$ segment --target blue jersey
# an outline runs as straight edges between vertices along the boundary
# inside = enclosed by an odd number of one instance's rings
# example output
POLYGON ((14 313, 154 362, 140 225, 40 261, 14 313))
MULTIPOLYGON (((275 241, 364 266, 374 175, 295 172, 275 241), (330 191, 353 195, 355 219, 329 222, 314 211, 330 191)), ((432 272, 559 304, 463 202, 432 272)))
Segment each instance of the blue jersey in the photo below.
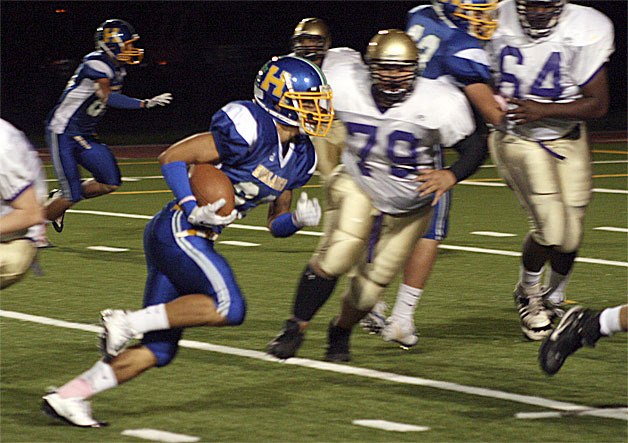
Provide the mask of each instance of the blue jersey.
POLYGON ((66 134, 72 136, 93 134, 96 126, 103 116, 106 110, 106 106, 96 94, 97 80, 103 78, 109 78, 112 92, 120 92, 126 71, 123 67, 117 66, 103 51, 95 51, 85 56, 66 86, 60 98, 48 117, 46 125, 54 134, 66 134))
POLYGON ((460 88, 475 83, 488 83, 491 78, 489 57, 482 47, 481 42, 457 27, 451 27, 440 19, 432 7, 427 4, 410 9, 407 26, 407 32, 415 41, 420 53, 420 67, 423 77, 434 79, 444 76, 450 77, 460 88))
POLYGON ((307 183, 316 169, 316 155, 313 146, 308 136, 298 136, 283 146, 281 142, 273 119, 263 108, 251 101, 236 101, 226 105, 213 116, 210 128, 221 159, 221 169, 233 182, 236 198, 236 207, 240 212, 247 211, 261 204, 275 200, 282 192, 298 188, 307 183))

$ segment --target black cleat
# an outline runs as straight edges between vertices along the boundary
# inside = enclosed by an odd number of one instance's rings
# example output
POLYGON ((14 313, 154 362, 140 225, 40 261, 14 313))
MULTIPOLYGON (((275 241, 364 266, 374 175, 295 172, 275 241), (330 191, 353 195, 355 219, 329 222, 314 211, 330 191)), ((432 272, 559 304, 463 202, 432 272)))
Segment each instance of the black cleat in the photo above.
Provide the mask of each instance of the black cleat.
POLYGON ((541 346, 539 352, 539 361, 542 369, 549 375, 553 375, 557 373, 563 365, 568 357, 579 349, 584 345, 593 346, 601 336, 599 322, 599 314, 579 306, 576 306, 568 311, 561 320, 556 328, 548 338, 541 346))
POLYGON ((325 357, 325 361, 338 362, 347 362, 351 360, 351 357, 349 347, 349 342, 351 331, 340 327, 336 325, 336 319, 334 318, 330 323, 328 329, 328 345, 325 357))
POLYGON ((267 346, 267 353, 281 359, 285 359, 294 357, 304 341, 304 333, 300 330, 299 323, 294 320, 286 320, 284 327, 280 332, 267 346))
MULTIPOLYGON (((51 223, 53 227, 56 232, 60 233, 63 231, 64 225, 64 221, 65 211, 61 216, 51 222, 51 223)), ((48 203, 59 196, 61 196, 61 190, 57 189, 54 189, 49 192, 48 197, 48 203)))

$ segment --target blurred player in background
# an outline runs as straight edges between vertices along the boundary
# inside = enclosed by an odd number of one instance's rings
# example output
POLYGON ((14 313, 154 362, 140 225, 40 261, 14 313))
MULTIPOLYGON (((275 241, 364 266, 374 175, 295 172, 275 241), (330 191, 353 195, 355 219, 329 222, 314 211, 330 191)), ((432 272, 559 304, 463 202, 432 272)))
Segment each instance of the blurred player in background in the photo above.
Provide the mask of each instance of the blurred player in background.
MULTIPOLYGON (((328 26, 325 21, 319 18, 305 18, 298 23, 294 30, 291 40, 291 47, 295 55, 307 59, 318 66, 325 72, 325 57, 331 46, 331 35, 328 26)), ((324 137, 312 137, 312 142, 316 150, 318 160, 317 167, 323 182, 327 180, 334 168, 339 164, 346 135, 346 129, 341 121, 337 119, 333 121, 331 129, 328 135, 324 137)))
POLYGON ((514 296, 524 335, 531 340, 541 340, 551 333, 555 309, 565 300, 565 290, 583 235, 583 219, 592 194, 592 171, 585 119, 602 118, 608 110, 609 98, 606 64, 614 49, 614 30, 611 21, 596 9, 568 3, 564 0, 505 0, 500 6, 500 25, 490 45, 496 71, 499 93, 508 98, 508 127, 492 133, 489 138, 490 151, 501 175, 515 193, 527 214, 532 227, 524 242, 519 280, 515 287, 514 296), (542 284, 542 273, 547 262, 546 282, 542 284))
POLYGON ((303 227, 318 225, 321 213, 318 202, 302 193, 294 212, 290 212, 293 191, 307 183, 315 170, 316 154, 307 134, 321 137, 329 130, 333 117, 330 89, 321 70, 305 59, 287 56, 273 59, 260 69, 254 84, 254 101, 233 101, 213 115, 209 132, 199 133, 174 144, 160 155, 164 178, 175 196, 147 225, 144 236, 144 245, 148 271, 144 297, 144 309, 137 311, 105 310, 100 314, 104 329, 101 335, 101 349, 105 357, 90 369, 43 398, 43 409, 49 415, 83 427, 97 427, 103 425, 92 417, 87 398, 132 379, 150 368, 167 366, 175 356, 183 328, 198 326, 238 326, 245 320, 245 302, 230 265, 214 248, 214 241, 223 227, 245 212, 263 203, 269 203, 268 226, 273 236, 287 238, 303 227), (198 206, 188 179, 188 165, 200 163, 218 164, 234 185, 236 209, 226 216, 216 212, 226 203, 224 199, 205 206, 198 206), (141 344, 125 349, 131 338, 143 334, 141 344))
POLYGON ((143 100, 129 97, 120 93, 126 72, 125 64, 138 65, 143 59, 144 51, 134 46, 139 37, 131 25, 123 20, 111 19, 101 24, 95 34, 96 50, 85 56, 70 80, 57 103, 46 120, 46 139, 60 187, 50 192, 45 215, 58 233, 62 231, 65 211, 84 198, 93 198, 113 192, 121 185, 121 174, 116 160, 108 146, 100 141, 95 134, 95 128, 105 113, 108 106, 120 109, 148 109, 169 104, 172 98, 170 93, 161 94, 151 99, 143 100), (79 165, 85 168, 93 175, 93 179, 81 180, 79 165))
POLYGON ((564 316, 556 328, 545 341, 539 349, 539 361, 542 369, 549 375, 553 375, 560 370, 568 356, 572 354, 585 345, 593 347, 600 338, 612 336, 617 332, 628 332, 628 305, 621 305, 615 307, 607 308, 600 312, 578 306, 571 308, 564 316))
MULTIPOLYGON (((489 58, 483 47, 483 43, 491 38, 497 26, 495 15, 498 0, 464 0, 454 3, 447 0, 434 0, 431 5, 418 6, 409 12, 407 32, 414 40, 419 50, 419 68, 423 77, 431 79, 446 79, 463 90, 467 97, 486 122, 495 126, 502 124, 505 114, 493 96, 489 58)), ((447 192, 435 206, 433 218, 425 235, 417 242, 414 250, 404 269, 404 279, 398 290, 395 303, 390 316, 386 318, 387 305, 383 300, 363 319, 362 325, 368 332, 381 334, 384 340, 397 342, 404 347, 414 346, 418 342, 414 322, 415 311, 438 255, 438 247, 448 234, 451 192, 447 192)), ((445 168, 444 156, 440 156, 436 168, 445 168)), ((456 178, 450 170, 445 178, 455 184, 456 178)), ((476 124, 486 134, 484 122, 477 118, 476 124)))
POLYGON ((42 165, 38 155, 24 134, 5 120, 0 119, 0 289, 4 289, 20 280, 24 276, 35 260, 37 252, 37 241, 40 229, 45 222, 42 204, 45 199, 47 190, 42 165))
POLYGON ((268 344, 268 352, 281 359, 294 356, 302 343, 305 329, 315 314, 331 295, 339 278, 353 269, 343 298, 340 316, 331 322, 328 331, 328 348, 325 358, 330 361, 346 361, 350 360, 349 339, 352 328, 379 300, 383 292, 409 256, 417 238, 423 234, 431 218, 431 205, 456 183, 441 179, 443 171, 435 170, 442 146, 458 145, 462 152, 461 158, 451 167, 458 181, 476 170, 487 151, 479 137, 464 138, 475 132, 472 114, 464 95, 448 82, 418 78, 418 50, 410 37, 401 30, 384 30, 370 40, 363 63, 360 53, 348 48, 331 49, 326 56, 328 80, 335 87, 334 104, 338 117, 346 124, 348 134, 341 166, 337 167, 327 183, 324 235, 301 277, 294 304, 293 314, 277 337, 268 344))

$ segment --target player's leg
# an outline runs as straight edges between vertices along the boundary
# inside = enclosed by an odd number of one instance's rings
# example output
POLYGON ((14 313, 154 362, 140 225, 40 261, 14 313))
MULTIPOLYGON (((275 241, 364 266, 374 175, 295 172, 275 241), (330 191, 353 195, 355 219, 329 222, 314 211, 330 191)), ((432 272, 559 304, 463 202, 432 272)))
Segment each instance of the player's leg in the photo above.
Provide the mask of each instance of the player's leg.
POLYGON ((245 310, 244 300, 231 269, 225 259, 213 249, 213 243, 205 238, 194 235, 182 212, 164 210, 148 224, 145 231, 144 244, 147 262, 148 274, 144 297, 144 309, 136 311, 106 310, 101 313, 104 330, 102 336, 102 352, 109 357, 115 357, 128 343, 135 336, 149 332, 200 326, 215 326, 238 325, 244 320, 245 310))
POLYGON ((59 182, 59 189, 54 189, 49 193, 49 198, 45 205, 45 217, 52 222, 54 229, 58 232, 63 231, 63 218, 66 210, 82 199, 81 179, 77 161, 76 152, 80 148, 73 138, 64 134, 55 134, 48 130, 45 137, 48 145, 56 176, 59 182))
POLYGON ((489 138, 489 146, 492 157, 498 168, 499 173, 514 192, 533 226, 523 245, 520 277, 514 292, 515 303, 519 311, 522 332, 530 340, 541 340, 551 332, 551 313, 544 308, 541 281, 544 264, 551 259, 553 246, 562 242, 564 218, 564 206, 560 192, 556 159, 536 142, 527 141, 511 135, 495 132, 489 138))
POLYGON ((565 291, 584 233, 583 225, 586 208, 590 202, 592 193, 592 171, 590 153, 585 126, 580 124, 580 130, 571 136, 552 142, 551 148, 570 160, 557 162, 557 169, 562 191, 562 197, 565 209, 565 217, 563 241, 554 248, 550 259, 551 271, 546 283, 546 305, 553 307, 560 306, 565 299, 565 291))
POLYGON ((315 148, 317 156, 317 168, 323 182, 327 181, 335 168, 340 163, 341 155, 343 149, 346 136, 346 129, 343 123, 339 120, 334 120, 330 130, 326 137, 312 137, 311 139, 315 148))
MULTIPOLYGON (((415 239, 422 236, 431 220, 432 208, 428 206, 423 208, 412 214, 401 216, 382 215, 379 229, 374 226, 368 249, 358 267, 357 274, 349 280, 348 290, 344 293, 340 316, 332 322, 328 331, 328 346, 325 358, 330 361, 346 361, 350 360, 349 347, 349 339, 352 328, 366 315, 381 298, 384 291, 404 265, 412 252, 415 244, 415 239)), ((390 340, 396 341, 396 336, 390 340)), ((414 345, 416 341, 408 345, 414 345)))
POLYGON ((628 330, 628 305, 622 305, 605 309, 600 313, 578 306, 574 307, 567 312, 551 335, 542 345, 539 350, 539 361, 542 369, 549 375, 553 375, 559 371, 569 356, 585 345, 593 347, 600 338, 614 335, 614 333, 628 330))
POLYGON ((121 173, 114 155, 106 144, 100 142, 93 138, 87 138, 78 136, 74 138, 80 147, 78 160, 81 165, 93 175, 93 179, 84 180, 82 183, 82 196, 87 199, 93 198, 113 192, 121 186, 121 173))
POLYGON ((444 194, 435 207, 429 227, 423 237, 419 239, 409 259, 404 268, 404 279, 398 290, 395 303, 390 316, 385 327, 382 331, 383 338, 387 341, 395 341, 406 346, 416 344, 416 334, 414 322, 414 315, 419 301, 437 258, 439 245, 446 236, 448 229, 448 222, 451 197, 451 192, 444 194))
POLYGON ((280 358, 288 358, 295 355, 303 340, 303 332, 313 317, 333 293, 338 277, 349 271, 366 247, 373 219, 377 212, 372 206, 369 198, 340 167, 331 177, 329 182, 324 221, 324 235, 310 261, 303 272, 298 286, 293 308, 293 317, 286 321, 282 331, 268 344, 267 352, 280 358))

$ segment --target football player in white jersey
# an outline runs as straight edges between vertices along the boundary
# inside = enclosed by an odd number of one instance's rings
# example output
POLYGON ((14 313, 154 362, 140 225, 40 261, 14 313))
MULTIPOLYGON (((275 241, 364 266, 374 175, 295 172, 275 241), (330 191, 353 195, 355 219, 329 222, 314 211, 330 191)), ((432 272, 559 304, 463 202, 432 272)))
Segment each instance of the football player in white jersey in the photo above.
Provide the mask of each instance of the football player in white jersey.
MULTIPOLYGON (((291 47, 295 55, 307 59, 325 71, 325 58, 331 45, 331 36, 329 28, 325 21, 319 18, 304 18, 296 25, 291 38, 291 47)), ((341 120, 335 119, 328 134, 324 137, 310 137, 317 153, 317 169, 323 182, 327 179, 335 167, 339 164, 346 134, 346 130, 341 120)))
POLYGON ((433 205, 453 185, 442 177, 450 172, 434 169, 442 147, 461 146, 461 158, 450 168, 458 180, 473 172, 483 158, 486 150, 479 136, 468 137, 475 128, 468 102, 458 88, 445 81, 418 78, 418 50, 410 37, 401 30, 383 30, 371 39, 363 62, 360 53, 348 48, 337 48, 329 51, 325 59, 328 80, 334 89, 334 107, 339 118, 345 123, 348 132, 341 165, 335 169, 327 184, 324 235, 303 273, 297 291, 293 314, 280 333, 268 346, 268 352, 279 358, 293 357, 301 345, 307 324, 332 293, 339 277, 350 272, 348 288, 343 297, 341 314, 329 326, 326 359, 330 361, 346 361, 350 360, 349 339, 352 328, 379 300, 383 292, 403 265, 431 219, 433 205))
POLYGON ((500 7, 500 25, 489 47, 495 63, 499 93, 507 98, 509 127, 505 130, 493 132, 489 138, 489 149, 501 175, 515 193, 531 221, 531 229, 523 244, 520 277, 513 294, 520 314, 522 331, 529 340, 541 340, 551 333, 555 309, 564 299, 565 288, 583 236, 583 217, 591 198, 592 178, 590 157, 585 120, 605 116, 609 105, 608 81, 605 65, 614 50, 614 32, 611 20, 593 8, 568 3, 564 0, 505 0, 500 7), (549 262, 544 285, 541 280, 545 264, 549 262))
POLYGON ((0 119, 0 289, 6 288, 22 279, 35 260, 37 251, 36 239, 39 234, 37 228, 45 222, 42 204, 47 190, 41 162, 38 155, 24 134, 5 120, 0 119))
POLYGON ((110 149, 95 136, 95 128, 109 107, 120 109, 148 109, 169 104, 172 98, 169 92, 146 100, 129 97, 121 93, 126 70, 124 66, 139 64, 143 58, 143 49, 136 48, 134 44, 139 38, 131 24, 119 19, 110 19, 101 24, 95 34, 95 50, 84 57, 46 121, 46 139, 59 183, 60 189, 51 191, 49 201, 46 205, 46 218, 52 221, 53 228, 58 232, 62 232, 64 212, 82 199, 98 197, 115 191, 121 184, 121 174, 116 160, 110 149), (85 168, 93 175, 92 179, 82 181, 78 165, 85 168))

